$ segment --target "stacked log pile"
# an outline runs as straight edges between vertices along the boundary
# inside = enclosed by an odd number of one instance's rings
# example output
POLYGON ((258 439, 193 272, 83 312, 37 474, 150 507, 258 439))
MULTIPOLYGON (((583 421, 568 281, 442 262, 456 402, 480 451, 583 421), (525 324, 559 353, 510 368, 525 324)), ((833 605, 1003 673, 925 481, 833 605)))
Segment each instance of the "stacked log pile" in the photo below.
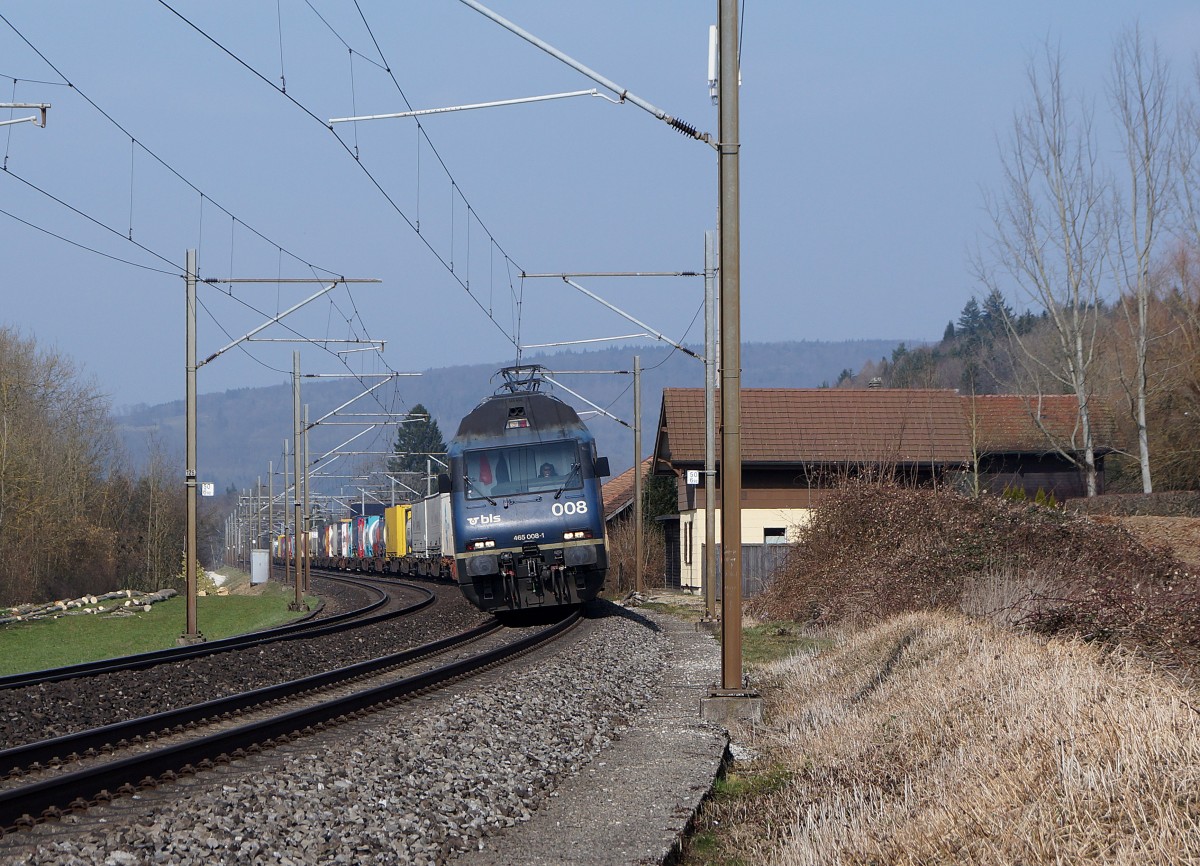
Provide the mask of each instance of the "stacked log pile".
POLYGON ((163 589, 149 593, 127 590, 114 591, 100 595, 89 595, 74 599, 38 604, 26 604, 6 609, 0 609, 0 625, 16 622, 24 622, 64 616, 91 615, 105 614, 119 616, 131 615, 139 610, 148 612, 153 604, 168 600, 178 594, 175 589, 163 589))

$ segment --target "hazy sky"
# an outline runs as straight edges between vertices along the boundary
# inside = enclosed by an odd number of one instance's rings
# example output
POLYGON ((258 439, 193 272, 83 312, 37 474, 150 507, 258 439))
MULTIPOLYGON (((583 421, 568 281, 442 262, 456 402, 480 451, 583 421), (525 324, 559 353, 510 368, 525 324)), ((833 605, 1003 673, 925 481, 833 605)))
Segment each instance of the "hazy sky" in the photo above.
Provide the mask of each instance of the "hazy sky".
MULTIPOLYGON (((589 89, 593 83, 454 0, 391 2, 352 0, 202 0, 74 2, 7 0, 0 11, 0 101, 51 102, 49 126, 0 126, 0 321, 72 356, 120 406, 184 396, 184 254, 198 247, 202 277, 308 277, 332 273, 382 279, 382 285, 337 290, 289 322, 306 337, 335 339, 364 334, 387 341, 386 364, 401 371, 513 357, 517 326, 524 345, 630 334, 640 330, 558 280, 521 280, 520 272, 701 270, 704 232, 715 223, 716 157, 710 147, 683 137, 638 108, 589 97, 424 118, 425 142, 411 119, 323 127, 326 119, 589 89), (102 257, 45 232, 129 262, 102 257)), ((1061 43, 1070 87, 1087 92, 1102 108, 1112 38, 1137 21, 1187 80, 1200 38, 1200 6, 1192 0, 1031 0, 838 4, 748 0, 744 5, 741 110, 743 334, 747 341, 866 338, 935 339, 975 291, 966 256, 985 224, 981 191, 997 184, 997 144, 1026 95, 1025 63, 1047 38, 1061 43)), ((717 2, 491 0, 491 7, 643 98, 714 135, 718 124, 706 83, 707 31, 717 2)), ((697 279, 589 279, 580 283, 660 331, 700 342, 702 285, 697 279)), ((301 299, 317 287, 203 285, 199 351, 202 358, 263 320, 301 299)), ((280 382, 290 373, 292 344, 257 343, 200 369, 200 392, 280 382)), ((306 346, 302 366, 313 373, 343 370, 331 354, 306 346)), ((367 352, 348 356, 355 370, 383 369, 367 352)))

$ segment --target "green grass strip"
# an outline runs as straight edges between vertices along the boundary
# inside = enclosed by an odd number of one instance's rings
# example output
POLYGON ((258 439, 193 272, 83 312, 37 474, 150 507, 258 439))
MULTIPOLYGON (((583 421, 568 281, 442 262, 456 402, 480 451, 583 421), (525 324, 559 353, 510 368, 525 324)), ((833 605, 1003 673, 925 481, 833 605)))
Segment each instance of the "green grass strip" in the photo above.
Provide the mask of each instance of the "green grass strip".
MULTIPOLYGON (((0 675, 28 672, 174 647, 187 626, 185 598, 177 597, 153 606, 148 613, 137 608, 133 616, 113 616, 109 614, 79 614, 25 623, 13 623, 0 627, 0 675)), ((299 614, 287 609, 294 596, 294 589, 269 582, 261 595, 206 596, 198 599, 197 620, 199 629, 206 639, 213 640, 274 627, 294 620, 299 614)), ((316 606, 317 598, 306 598, 311 608, 316 606)), ((120 605, 121 600, 113 600, 103 606, 120 605)))

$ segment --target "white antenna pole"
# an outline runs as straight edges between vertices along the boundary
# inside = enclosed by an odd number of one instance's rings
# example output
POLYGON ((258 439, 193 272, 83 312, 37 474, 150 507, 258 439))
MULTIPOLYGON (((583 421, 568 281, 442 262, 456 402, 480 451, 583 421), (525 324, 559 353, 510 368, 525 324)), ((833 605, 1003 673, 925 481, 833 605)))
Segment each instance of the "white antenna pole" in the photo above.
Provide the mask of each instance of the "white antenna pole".
POLYGON ((716 25, 709 25, 708 57, 708 81, 710 98, 714 106, 718 101, 718 94, 717 90, 718 78, 718 29, 716 25))

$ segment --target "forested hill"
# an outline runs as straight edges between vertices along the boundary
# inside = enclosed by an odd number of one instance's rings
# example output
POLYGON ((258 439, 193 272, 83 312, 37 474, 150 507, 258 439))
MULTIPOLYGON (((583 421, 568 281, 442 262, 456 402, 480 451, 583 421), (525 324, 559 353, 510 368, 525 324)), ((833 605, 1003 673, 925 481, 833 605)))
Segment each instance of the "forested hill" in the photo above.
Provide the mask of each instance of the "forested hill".
MULTIPOLYGON (((199 480, 215 482, 218 491, 251 487, 260 476, 265 486, 269 460, 279 473, 284 439, 291 439, 293 406, 290 380, 274 386, 199 395, 199 480)), ((632 375, 567 375, 568 370, 632 370, 634 354, 640 355, 643 372, 643 450, 652 449, 663 387, 702 387, 703 364, 667 346, 621 347, 528 356, 523 360, 563 372, 557 379, 592 402, 628 422, 633 414, 632 375)), ((843 370, 859 370, 865 363, 891 356, 899 340, 861 340, 840 342, 802 341, 743 345, 743 387, 812 387, 835 382, 843 370)), ((389 410, 404 412, 420 402, 430 410, 447 440, 455 433, 459 419, 496 388, 495 371, 509 361, 490 364, 428 369, 418 378, 401 379, 402 403, 393 404, 390 396, 383 401, 389 410)), ((137 465, 144 465, 156 451, 171 466, 182 465, 185 420, 183 401, 123 410, 114 420, 131 457, 137 465)), ((614 474, 633 465, 631 430, 600 415, 585 416, 598 441, 600 453, 609 455, 614 474)), ((354 380, 304 380, 301 395, 315 420, 363 390, 354 380)), ((358 429, 344 426, 318 426, 310 436, 310 457, 317 457, 348 439, 358 429)), ((389 450, 395 435, 370 433, 353 442, 354 451, 389 450)), ((367 396, 345 412, 378 410, 380 405, 367 396)), ((560 388, 552 391, 582 412, 591 408, 560 388)), ((337 465, 349 468, 354 460, 365 462, 376 458, 341 459, 337 465)))

